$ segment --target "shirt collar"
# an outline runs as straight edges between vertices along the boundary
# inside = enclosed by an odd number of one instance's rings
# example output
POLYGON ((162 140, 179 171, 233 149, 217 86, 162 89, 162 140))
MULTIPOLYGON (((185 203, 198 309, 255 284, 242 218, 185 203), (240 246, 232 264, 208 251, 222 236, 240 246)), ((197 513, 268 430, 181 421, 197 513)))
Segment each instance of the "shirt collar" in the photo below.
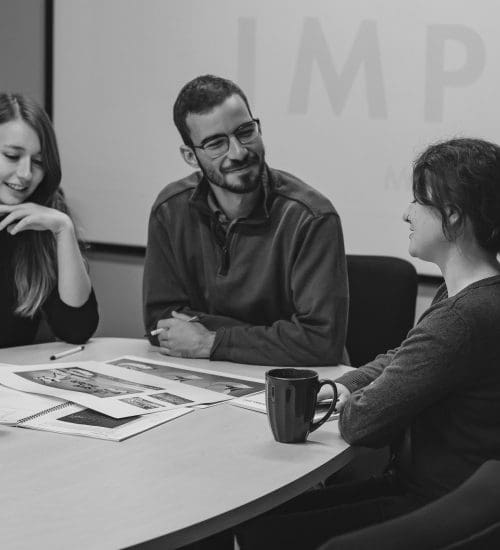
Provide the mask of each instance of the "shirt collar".
POLYGON ((229 224, 231 220, 228 218, 220 206, 215 196, 210 187, 208 187, 207 198, 207 204, 210 209, 216 216, 221 224, 225 225, 229 224))

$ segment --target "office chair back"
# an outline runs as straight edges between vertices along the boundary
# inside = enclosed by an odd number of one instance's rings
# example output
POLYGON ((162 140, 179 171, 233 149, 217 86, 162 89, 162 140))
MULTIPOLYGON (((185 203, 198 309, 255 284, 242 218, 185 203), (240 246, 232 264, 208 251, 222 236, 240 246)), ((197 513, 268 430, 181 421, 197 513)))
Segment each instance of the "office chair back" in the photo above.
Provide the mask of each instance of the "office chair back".
POLYGON ((375 356, 399 345, 403 340, 414 323, 415 310, 418 282, 416 270, 412 264, 405 260, 393 257, 360 255, 347 255, 347 266, 350 292, 348 325, 346 346, 352 365, 357 367, 371 361, 375 356))
POLYGON ((490 550, 500 548, 500 460, 489 460, 481 465, 473 475, 456 489, 444 496, 410 513, 391 520, 333 538, 318 550, 371 550, 376 547, 385 550, 490 550))

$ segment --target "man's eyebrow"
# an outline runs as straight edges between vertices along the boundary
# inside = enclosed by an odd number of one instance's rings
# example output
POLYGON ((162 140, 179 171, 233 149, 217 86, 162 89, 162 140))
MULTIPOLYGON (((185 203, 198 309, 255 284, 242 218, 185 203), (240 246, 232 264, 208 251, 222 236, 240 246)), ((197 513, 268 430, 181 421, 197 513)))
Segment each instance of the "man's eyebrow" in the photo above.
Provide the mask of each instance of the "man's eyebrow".
MULTIPOLYGON (((205 138, 201 141, 201 145, 202 145, 211 140, 223 137, 227 137, 229 135, 224 133, 219 133, 207 137, 205 138)), ((253 119, 248 121, 244 122, 241 124, 230 133, 233 134, 243 127, 252 123, 253 123, 253 119)))
POLYGON ((235 131, 244 126, 249 125, 254 123, 254 120, 251 120, 244 122, 237 127, 235 131))
POLYGON ((225 137, 228 135, 223 133, 217 133, 219 134, 214 134, 206 137, 201 141, 201 145, 205 144, 205 143, 214 139, 225 137))

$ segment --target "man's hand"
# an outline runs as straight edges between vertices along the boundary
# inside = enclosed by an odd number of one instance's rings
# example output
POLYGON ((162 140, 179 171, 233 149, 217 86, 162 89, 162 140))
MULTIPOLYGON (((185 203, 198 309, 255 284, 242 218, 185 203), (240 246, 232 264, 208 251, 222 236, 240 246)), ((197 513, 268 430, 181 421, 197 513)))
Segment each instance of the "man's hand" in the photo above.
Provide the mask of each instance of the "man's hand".
POLYGON ((156 327, 165 329, 158 336, 158 338, 162 353, 173 356, 191 358, 206 358, 210 356, 211 351, 215 337, 215 333, 208 330, 199 322, 190 321, 191 317, 173 311, 172 318, 159 320, 156 327))

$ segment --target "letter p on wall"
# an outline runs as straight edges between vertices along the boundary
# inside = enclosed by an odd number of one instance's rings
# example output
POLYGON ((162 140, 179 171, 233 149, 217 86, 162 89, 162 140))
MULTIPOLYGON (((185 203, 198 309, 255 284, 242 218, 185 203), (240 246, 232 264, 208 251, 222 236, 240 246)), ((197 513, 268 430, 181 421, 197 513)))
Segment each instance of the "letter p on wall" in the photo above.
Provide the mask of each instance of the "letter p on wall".
POLYGON ((468 27, 460 25, 432 25, 428 27, 427 38, 426 82, 424 116, 426 121, 433 122, 442 122, 444 111, 444 99, 446 87, 466 87, 477 81, 483 72, 485 65, 485 49, 483 40, 478 33, 468 27), (465 54, 462 66, 453 70, 447 70, 445 55, 446 42, 454 41, 462 44, 465 54))

